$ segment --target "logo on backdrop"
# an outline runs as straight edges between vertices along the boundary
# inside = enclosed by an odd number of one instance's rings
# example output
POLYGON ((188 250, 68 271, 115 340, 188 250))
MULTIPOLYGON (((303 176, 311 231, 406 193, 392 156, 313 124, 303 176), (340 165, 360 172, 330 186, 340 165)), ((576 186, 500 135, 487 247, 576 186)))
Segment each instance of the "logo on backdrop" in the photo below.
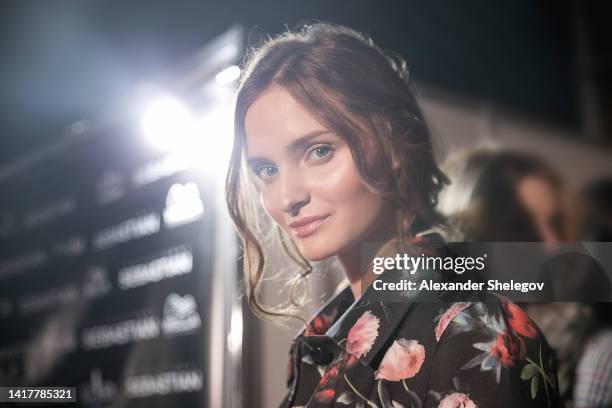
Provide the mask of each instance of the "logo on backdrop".
POLYGON ((107 273, 106 269, 99 266, 92 266, 86 271, 82 287, 82 294, 84 298, 95 298, 107 294, 111 290, 112 286, 107 273))
POLYGON ((84 329, 81 335, 81 344, 83 349, 87 350, 104 348, 139 341, 157 338, 160 334, 159 319, 155 316, 146 316, 144 317, 126 320, 115 323, 103 325, 99 325, 84 329))
POLYGON ((99 266, 91 266, 86 272, 81 287, 73 283, 52 287, 42 292, 33 293, 27 294, 17 300, 17 307, 21 315, 26 315, 54 309, 74 303, 82 299, 93 298, 104 295, 110 291, 112 287, 106 270, 99 266))
POLYGON ((196 392, 201 391, 203 384, 203 374, 201 370, 197 369, 184 369, 182 370, 169 371, 153 374, 131 376, 126 379, 126 395, 130 398, 139 398, 152 396, 196 392))
POLYGON ((49 223, 67 215, 75 211, 77 204, 74 198, 65 198, 47 204, 44 206, 29 212, 24 216, 23 223, 27 230, 49 223))
POLYGON ((163 312, 162 329, 165 334, 178 334, 190 332, 200 328, 201 324, 201 318, 197 310, 195 299, 192 295, 187 295, 181 296, 175 293, 171 293, 167 298, 164 305, 163 312))
POLYGON ((42 292, 28 294, 18 300, 17 305, 20 314, 27 315, 60 307, 76 302, 79 298, 79 289, 77 285, 73 284, 59 286, 53 287, 42 292))
POLYGON ((54 256, 61 256, 71 258, 77 257, 81 255, 85 252, 86 248, 86 240, 84 236, 75 234, 70 236, 69 237, 54 244, 53 245, 51 250, 54 256))
POLYGON ((177 155, 169 154, 160 159, 156 159, 148 162, 136 169, 132 177, 132 182, 136 187, 140 187, 158 180, 162 178, 174 175, 178 172, 187 169, 186 161, 177 155))
POLYGON ((127 267, 121 268, 118 273, 118 283, 120 288, 124 290, 133 288, 186 274, 191 272, 193 267, 193 255, 190 249, 180 248, 174 248, 167 250, 165 255, 156 258, 144 263, 141 263, 127 267))
POLYGON ((37 249, 21 253, 14 256, 1 262, 0 263, 0 279, 46 265, 49 258, 47 252, 41 249, 37 249))
POLYGON ((166 299, 164 303, 162 317, 150 313, 140 314, 134 318, 111 323, 98 325, 83 329, 81 333, 81 345, 84 350, 98 349, 158 338, 162 334, 168 336, 174 336, 192 334, 201 327, 201 317, 197 310, 197 305, 194 297, 188 294, 183 296, 172 292, 166 299))
MULTIPOLYGON (((75 351, 77 347, 77 343, 74 332, 72 330, 71 322, 56 319, 48 322, 43 326, 38 335, 30 340, 13 342, 0 347, 0 361, 26 361, 21 358, 29 355, 36 362, 39 355, 42 360, 47 360, 56 358, 61 355, 75 351)), ((40 364, 36 367, 41 368, 40 364)))
POLYGON ((110 170, 105 170, 101 178, 96 187, 96 198, 95 200, 98 205, 104 205, 120 199, 125 195, 125 177, 120 174, 119 172, 110 170))
POLYGON ((164 222, 167 227, 171 228, 192 222, 200 218, 204 211, 203 205, 197 185, 193 181, 185 184, 175 183, 169 189, 166 199, 166 205, 163 212, 164 222))
POLYGON ((94 249, 99 250, 107 249, 119 244, 124 243, 136 239, 145 237, 159 232, 160 228, 160 216, 155 212, 148 212, 143 215, 128 219, 117 224, 97 232, 93 236, 92 241, 94 249))
POLYGON ((80 396, 85 403, 89 405, 109 403, 117 396, 117 386, 113 381, 103 379, 102 370, 96 367, 93 367, 90 374, 90 378, 89 382, 82 384, 80 396))

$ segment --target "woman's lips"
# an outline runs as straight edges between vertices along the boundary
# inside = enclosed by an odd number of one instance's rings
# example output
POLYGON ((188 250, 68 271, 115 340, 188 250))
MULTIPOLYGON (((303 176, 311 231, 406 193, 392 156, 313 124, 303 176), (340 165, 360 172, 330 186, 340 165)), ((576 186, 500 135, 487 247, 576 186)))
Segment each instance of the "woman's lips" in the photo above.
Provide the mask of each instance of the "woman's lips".
POLYGON ((328 215, 316 217, 307 218, 302 221, 292 223, 289 225, 297 237, 302 238, 310 235, 314 233, 327 219, 330 216, 328 215))

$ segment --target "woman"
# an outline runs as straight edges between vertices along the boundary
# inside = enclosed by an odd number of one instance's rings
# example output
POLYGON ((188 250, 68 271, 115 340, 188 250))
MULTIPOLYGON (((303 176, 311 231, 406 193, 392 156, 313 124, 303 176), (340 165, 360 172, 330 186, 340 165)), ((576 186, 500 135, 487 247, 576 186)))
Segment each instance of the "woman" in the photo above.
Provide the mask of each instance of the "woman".
MULTIPOLYGON (((227 183, 227 204, 243 242, 245 281, 250 307, 261 316, 285 316, 285 312, 268 310, 259 302, 259 286, 268 257, 276 255, 271 247, 269 230, 277 230, 288 259, 294 260, 298 284, 311 270, 310 263, 337 256, 349 284, 329 301, 295 338, 290 351, 287 395, 281 407, 397 407, 556 406, 556 382, 546 344, 536 327, 517 306, 507 301, 485 303, 470 300, 474 294, 466 294, 467 302, 449 303, 447 293, 430 293, 427 303, 413 297, 389 294, 374 290, 373 255, 392 255, 402 247, 412 254, 434 256, 439 250, 436 238, 422 232, 444 220, 435 210, 437 195, 446 179, 434 161, 429 133, 422 114, 408 84, 405 64, 384 54, 370 39, 345 27, 328 24, 316 24, 271 40, 250 55, 239 86, 235 114, 235 140, 227 183)), ((410 276, 417 280, 425 275, 420 272, 410 276)))

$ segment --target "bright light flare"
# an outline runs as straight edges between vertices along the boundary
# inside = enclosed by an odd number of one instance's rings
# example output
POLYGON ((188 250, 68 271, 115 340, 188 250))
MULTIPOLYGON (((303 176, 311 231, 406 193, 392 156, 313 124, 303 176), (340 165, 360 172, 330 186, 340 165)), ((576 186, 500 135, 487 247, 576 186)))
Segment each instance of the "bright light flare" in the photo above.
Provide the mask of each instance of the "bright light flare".
POLYGON ((240 306, 234 305, 232 308, 230 322, 230 330, 228 334, 227 340, 227 344, 229 351, 233 354, 237 354, 240 352, 242 345, 243 327, 242 310, 240 306))
POLYGON ((194 134, 198 137, 192 137, 178 149, 174 151, 182 161, 192 166, 205 168, 212 172, 224 174, 230 158, 233 139, 233 111, 228 107, 222 105, 218 105, 207 112, 196 121, 194 134))
POLYGON ((169 96, 165 96, 155 100, 144 110, 142 118, 142 128, 147 141, 157 149, 166 152, 186 168, 201 168, 216 174, 224 174, 229 162, 233 139, 233 108, 229 100, 221 99, 212 104, 204 111, 196 114, 182 104, 176 99, 169 96))
POLYGON ((142 121, 142 125, 145 136, 152 145, 158 149, 166 151, 173 150, 185 143, 185 141, 192 138, 196 129, 196 123, 193 116, 189 110, 176 99, 170 96, 163 96, 153 102, 144 110, 142 121))
POLYGON ((226 85, 231 83, 237 80, 240 76, 241 71, 238 66, 233 65, 229 67, 216 74, 215 78, 215 82, 220 85, 226 85))

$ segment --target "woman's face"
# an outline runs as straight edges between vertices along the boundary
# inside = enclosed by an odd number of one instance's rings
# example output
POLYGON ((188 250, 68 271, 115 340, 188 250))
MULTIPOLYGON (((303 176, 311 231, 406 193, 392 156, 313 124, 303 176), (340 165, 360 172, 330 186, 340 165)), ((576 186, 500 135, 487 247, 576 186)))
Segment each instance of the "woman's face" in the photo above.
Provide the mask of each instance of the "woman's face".
POLYGON ((394 214, 387 203, 364 183, 359 175, 349 147, 343 139, 329 130, 283 88, 278 86, 272 86, 261 94, 246 112, 245 122, 247 157, 249 165, 259 180, 258 187, 261 199, 268 213, 285 232, 290 235, 303 256, 310 261, 320 260, 359 248, 358 243, 364 240, 380 240, 383 233, 390 233, 394 214))
POLYGON ((555 223, 560 211, 559 205, 557 203, 557 195, 553 186, 544 178, 537 176, 528 176, 519 181, 517 188, 519 197, 532 217, 542 241, 547 242, 558 242, 560 238, 557 233, 555 223))

